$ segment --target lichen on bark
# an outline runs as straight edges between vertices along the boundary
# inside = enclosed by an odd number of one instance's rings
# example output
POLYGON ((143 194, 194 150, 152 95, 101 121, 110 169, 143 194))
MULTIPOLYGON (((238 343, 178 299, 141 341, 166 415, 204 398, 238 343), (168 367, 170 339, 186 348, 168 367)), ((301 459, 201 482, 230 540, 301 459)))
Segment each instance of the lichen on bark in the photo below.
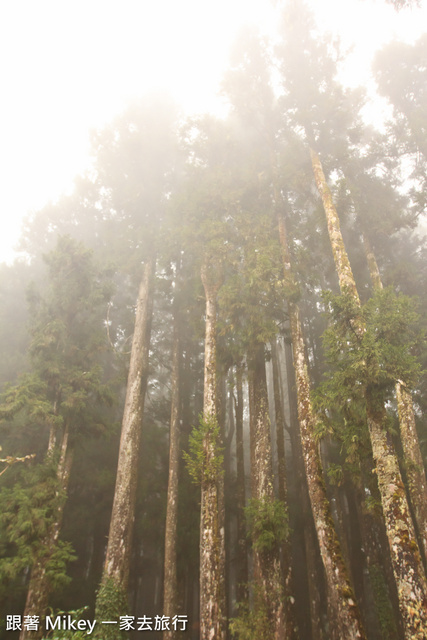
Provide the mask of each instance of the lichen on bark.
POLYGON ((226 637, 225 616, 225 538, 223 492, 223 461, 218 451, 220 432, 217 421, 217 404, 216 389, 217 385, 216 366, 216 299, 218 290, 222 282, 222 267, 211 257, 206 255, 201 270, 201 277, 205 292, 206 306, 205 337, 204 388, 203 419, 204 429, 202 443, 200 547, 200 640, 222 640, 226 637))
POLYGON ((251 476, 252 498, 249 509, 251 515, 254 564, 254 580, 258 601, 255 601, 255 606, 265 613, 269 628, 265 630, 265 637, 280 639, 286 636, 286 613, 280 561, 280 544, 286 539, 278 534, 279 529, 283 533, 283 521, 280 517, 280 513, 284 516, 284 504, 275 500, 274 492, 269 411, 265 367, 264 344, 256 343, 251 346, 248 356, 248 367, 250 426, 251 476), (272 527, 272 520, 277 524, 272 527))

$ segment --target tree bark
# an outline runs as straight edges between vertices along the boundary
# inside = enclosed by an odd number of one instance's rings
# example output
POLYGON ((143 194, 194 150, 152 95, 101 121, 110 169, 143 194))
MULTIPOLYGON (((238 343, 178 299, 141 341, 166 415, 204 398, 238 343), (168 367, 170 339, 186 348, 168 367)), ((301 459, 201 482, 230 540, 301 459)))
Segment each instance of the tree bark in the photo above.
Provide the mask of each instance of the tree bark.
POLYGON ((294 304, 290 304, 291 324, 298 399, 298 410, 302 444, 309 493, 321 555, 324 567, 328 591, 328 606, 330 613, 330 619, 336 639, 346 638, 353 639, 365 637, 356 603, 348 576, 348 572, 343 561, 339 542, 331 514, 323 478, 320 459, 314 436, 315 422, 310 400, 310 390, 301 325, 298 308, 294 304))
POLYGON ((237 365, 236 372, 235 424, 236 426, 236 468, 237 476, 236 480, 237 516, 237 552, 236 556, 237 574, 237 585, 236 592, 237 602, 243 602, 246 600, 248 593, 247 585, 248 581, 248 557, 246 527, 244 512, 246 501, 244 454, 243 427, 243 365, 237 365))
POLYGON ((427 637, 427 584, 424 574, 416 538, 396 455, 390 434, 385 431, 379 416, 368 410, 368 427, 370 432, 373 454, 376 465, 376 472, 391 554, 391 558, 399 599, 399 605, 405 629, 405 639, 421 639, 427 637))
MULTIPOLYGON (((281 376, 279 366, 276 341, 274 340, 271 345, 273 377, 273 385, 276 431, 276 436, 278 463, 278 497, 285 507, 288 503, 287 496, 287 486, 285 456, 285 440, 284 435, 286 424, 283 409, 281 376)), ((282 544, 281 551, 281 559, 282 577, 284 589, 285 601, 286 636, 287 640, 292 640, 292 638, 296 638, 298 634, 294 604, 295 602, 293 586, 290 544, 288 539, 282 544)))
POLYGON ((371 245, 367 236, 365 233, 362 233, 362 237, 366 255, 368 267, 374 290, 378 291, 383 289, 383 286, 376 258, 371 245))
MULTIPOLYGON (((132 345, 120 444, 116 482, 105 563, 101 584, 112 583, 122 597, 126 596, 129 577, 132 541, 135 516, 135 503, 140 439, 144 406, 148 377, 149 353, 153 299, 153 285, 155 266, 155 257, 151 256, 144 265, 136 306, 135 325, 132 345)), ((97 615, 102 618, 100 599, 98 593, 97 604, 97 615)), ((118 611, 117 615, 124 615, 124 612, 118 611)))
POLYGON ((427 481, 416 428, 412 397, 409 391, 403 382, 399 380, 396 385, 396 394, 400 428, 405 464, 406 475, 410 498, 414 513, 421 545, 424 556, 425 563, 427 564, 427 481))
MULTIPOLYGON (((175 310, 172 355, 172 389, 169 446, 169 470, 165 533, 164 581, 163 608, 164 615, 170 618, 177 614, 177 555, 176 551, 178 507, 178 489, 180 425, 180 345, 178 311, 175 304, 175 310)), ((164 640, 173 640, 178 637, 178 632, 171 628, 163 633, 164 640)))
MULTIPOLYGON (((291 344, 285 343, 285 349, 286 369, 289 392, 290 418, 290 435, 291 441, 293 470, 295 487, 301 510, 301 521, 298 528, 297 536, 300 530, 304 538, 304 546, 308 586, 307 593, 298 593, 300 604, 296 609, 299 614, 299 627, 303 635, 305 627, 310 626, 312 640, 325 640, 325 634, 323 614, 324 594, 326 590, 324 586, 324 572, 311 508, 301 444, 301 437, 298 420, 298 407, 292 349, 291 344), (301 618, 301 605, 305 604, 304 615, 301 618), (308 607, 310 614, 308 624, 306 613, 308 607), (307 603, 304 602, 304 595, 308 598, 307 603)), ((289 479, 293 479, 290 474, 289 479)))
MULTIPOLYGON (((400 636, 398 629, 400 618, 398 614, 398 601, 393 572, 388 554, 384 554, 382 543, 388 544, 384 529, 382 515, 376 510, 367 508, 365 489, 365 484, 355 485, 355 507, 359 524, 364 558, 364 562, 361 568, 363 576, 363 591, 364 609, 367 625, 374 637, 383 640, 399 640, 400 636)), ((370 467, 366 470, 372 475, 372 471, 370 467)), ((372 480, 368 483, 372 486, 372 480)))
MULTIPOLYGON (((368 387, 366 396, 368 429, 375 463, 390 550, 393 569, 399 596, 399 604, 405 630, 405 638, 410 639, 427 637, 427 584, 413 525, 393 443, 384 426, 385 409, 375 409, 368 387)), ((360 300, 340 230, 339 219, 332 200, 332 196, 326 181, 319 157, 314 151, 310 150, 314 175, 317 187, 321 196, 327 221, 329 235, 336 268, 342 293, 350 295, 360 308, 360 300)), ((366 331, 362 319, 359 315, 352 320, 354 329, 360 336, 366 331)))
POLYGON ((277 345, 275 341, 271 343, 273 378, 274 406, 275 410, 276 434, 278 462, 278 498, 286 504, 287 496, 286 468, 285 461, 285 443, 284 439, 285 421, 283 413, 280 383, 278 358, 277 353, 277 345))
POLYGON ((204 423, 207 427, 203 441, 204 467, 202 471, 201 492, 200 555, 200 640, 224 640, 226 636, 225 617, 226 608, 224 571, 225 561, 225 535, 223 519, 223 505, 220 501, 223 497, 223 469, 219 469, 216 463, 219 455, 218 449, 220 445, 217 420, 216 331, 216 297, 221 281, 221 275, 208 260, 202 265, 201 276, 206 299, 205 344, 203 416, 204 423))
MULTIPOLYGON (((248 360, 249 402, 250 406, 251 472, 252 500, 256 500, 258 504, 274 502, 275 498, 274 493, 270 427, 264 353, 264 344, 257 344, 252 347, 248 360)), ((280 563, 280 546, 275 543, 271 549, 264 550, 257 547, 257 541, 255 537, 254 542, 254 571, 255 583, 259 591, 255 596, 261 599, 271 629, 275 640, 284 640, 286 636, 285 606, 280 563)))
POLYGON ((327 221, 327 225, 329 237, 341 291, 350 294, 355 301, 360 305, 360 301, 351 267, 344 244, 340 228, 339 218, 332 199, 332 195, 326 181, 319 157, 311 148, 310 150, 312 165, 317 188, 321 197, 327 221))

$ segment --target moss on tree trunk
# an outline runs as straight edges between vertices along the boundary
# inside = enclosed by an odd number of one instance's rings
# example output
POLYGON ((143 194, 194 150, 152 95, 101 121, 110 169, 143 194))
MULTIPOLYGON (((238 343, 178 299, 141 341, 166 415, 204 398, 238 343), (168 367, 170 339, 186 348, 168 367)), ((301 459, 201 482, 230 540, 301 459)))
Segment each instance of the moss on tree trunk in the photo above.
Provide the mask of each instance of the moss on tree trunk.
MULTIPOLYGON (((248 358, 251 458, 251 474, 252 496, 251 504, 254 505, 254 519, 259 517, 255 510, 266 510, 275 503, 272 462, 270 426, 265 366, 264 344, 254 344, 248 358)), ((255 601, 265 613, 267 624, 265 631, 265 638, 273 638, 277 640, 286 638, 286 627, 285 604, 280 562, 280 548, 284 541, 272 539, 269 545, 259 544, 263 532, 252 527, 253 551, 254 557, 255 601)), ((286 510, 285 504, 280 503, 282 509, 286 510)))
POLYGON ((216 370, 216 296, 222 280, 221 271, 207 258, 202 267, 201 276, 206 298, 204 388, 203 418, 206 428, 202 445, 204 453, 204 467, 202 471, 201 488, 200 555, 200 640, 224 640, 226 635, 225 624, 225 578, 224 573, 225 559, 225 534, 223 518, 223 471, 216 462, 218 455, 217 405, 216 390, 217 381, 216 370))

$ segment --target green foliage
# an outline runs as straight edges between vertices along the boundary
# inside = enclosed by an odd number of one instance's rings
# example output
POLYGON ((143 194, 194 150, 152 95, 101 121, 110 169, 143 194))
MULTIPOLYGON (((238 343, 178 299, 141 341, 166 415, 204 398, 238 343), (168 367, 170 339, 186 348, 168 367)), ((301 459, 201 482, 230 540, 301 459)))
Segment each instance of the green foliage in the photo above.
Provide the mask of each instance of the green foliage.
POLYGON ((25 564, 31 560, 32 552, 32 545, 47 533, 55 508, 54 500, 58 486, 54 464, 51 462, 23 471, 21 480, 15 482, 12 488, 4 488, 0 495, 0 503, 4 524, 8 539, 16 548, 21 548, 24 555, 21 561, 25 564))
POLYGON ((68 582, 66 571, 67 563, 75 559, 70 543, 56 541, 66 497, 66 489, 60 478, 60 443, 66 433, 69 456, 81 433, 99 432, 105 405, 111 403, 111 394, 103 381, 102 356, 106 344, 103 324, 105 304, 110 294, 110 287, 106 274, 99 272, 94 264, 92 253, 67 236, 59 239, 56 250, 44 258, 49 268, 48 286, 42 297, 33 291, 29 294, 31 311, 31 338, 30 349, 31 371, 25 374, 15 386, 7 389, 0 407, 0 417, 4 424, 11 423, 9 429, 13 445, 7 443, 16 457, 22 453, 37 454, 36 459, 45 458, 43 463, 7 475, 0 496, 1 521, 0 532, 2 543, 0 565, 0 581, 4 589, 13 584, 22 571, 37 564, 43 567, 45 584, 40 588, 55 591, 68 582), (57 445, 46 455, 48 434, 57 445), (26 434, 36 443, 36 448, 32 449, 26 434))
POLYGON ((329 463, 327 469, 327 473, 330 484, 335 486, 339 486, 342 484, 344 477, 344 471, 342 465, 333 463, 329 463))
MULTIPOLYGON (((230 348, 241 357, 251 343, 256 342, 267 343, 274 339, 278 331, 278 325, 283 322, 283 301, 289 292, 282 277, 283 268, 280 260, 279 247, 271 233, 271 225, 269 220, 266 228, 262 229, 257 235, 256 243, 251 247, 247 241, 247 250, 244 257, 234 270, 229 272, 227 279, 220 291, 218 296, 220 313, 219 322, 219 334, 229 338, 230 348), (257 249, 261 245, 263 250, 257 249)), ((256 223, 261 226, 259 218, 256 223)))
MULTIPOLYGON (((113 578, 109 578, 102 583, 97 593, 95 618, 98 620, 119 620, 120 616, 126 615, 128 611, 128 607, 127 596, 124 590, 114 582, 113 578)), ((96 625, 94 632, 94 636, 106 640, 118 640, 121 638, 126 638, 126 633, 118 631, 117 627, 112 629, 115 625, 96 625)))
POLYGON ((261 638, 264 640, 272 640, 273 634, 271 622, 269 621, 267 608, 264 599, 258 597, 256 600, 256 606, 251 610, 249 606, 245 603, 238 604, 238 616, 230 620, 229 626, 233 637, 239 640, 258 640, 261 638))
MULTIPOLYGON (((395 383, 402 379, 410 388, 415 385, 420 369, 415 356, 423 342, 414 300, 400 294, 396 295, 391 287, 378 292, 360 309, 350 295, 335 296, 329 293, 323 295, 330 313, 330 325, 324 335, 324 344, 326 356, 331 366, 327 379, 315 393, 314 404, 318 411, 322 411, 324 421, 341 440, 348 460, 355 460, 368 446, 366 428, 366 399, 368 394, 372 408, 384 406, 385 402, 393 397, 395 383)), ((392 420, 387 418, 385 426, 392 430, 392 420)))
POLYGON ((194 483, 199 484, 205 482, 216 482, 219 476, 223 471, 223 449, 220 445, 220 430, 215 415, 199 415, 199 425, 193 428, 189 438, 189 453, 184 452, 183 456, 187 466, 188 471, 194 483))
MULTIPOLYGON (((51 590, 55 591, 69 583, 71 579, 66 573, 68 563, 76 561, 77 557, 74 552, 72 545, 68 542, 59 540, 56 544, 56 546, 43 552, 47 555, 47 561, 45 566, 47 579, 51 590)), ((40 558, 43 560, 43 553, 40 558)))
POLYGON ((103 382, 103 373, 100 364, 101 356, 106 347, 104 327, 104 308, 112 290, 106 275, 98 272, 93 263, 92 253, 68 237, 59 238, 57 249, 45 257, 50 273, 50 289, 44 299, 32 292, 30 304, 32 319, 30 353, 32 371, 24 376, 16 386, 8 389, 0 406, 0 418, 11 420, 22 411, 28 420, 39 425, 60 428, 66 423, 71 431, 78 432, 91 425, 98 430, 96 408, 103 404, 112 404, 111 392, 103 382))
POLYGON ((45 564, 46 572, 50 586, 56 590, 67 583, 69 579, 66 574, 66 565, 76 559, 70 544, 60 541, 54 549, 42 544, 56 518, 58 508, 65 498, 60 488, 56 473, 57 460, 53 458, 40 465, 22 471, 21 479, 15 482, 11 488, 4 488, 0 494, 0 510, 2 514, 2 533, 5 546, 0 562, 0 582, 4 588, 25 568, 33 565, 36 558, 45 564))
POLYGON ((254 548, 261 553, 268 553, 279 547, 287 538, 289 534, 288 514, 285 506, 281 500, 265 498, 263 499, 251 499, 245 511, 248 527, 248 534, 252 539, 254 548))
POLYGON ((3 402, 0 406, 0 418, 3 420, 13 420, 18 416, 25 417, 26 422, 32 422, 33 426, 40 425, 45 425, 50 427, 61 428, 63 425, 63 417, 55 413, 53 409, 52 402, 49 398, 49 385, 36 373, 25 373, 20 379, 18 385, 7 388, 2 398, 3 402))

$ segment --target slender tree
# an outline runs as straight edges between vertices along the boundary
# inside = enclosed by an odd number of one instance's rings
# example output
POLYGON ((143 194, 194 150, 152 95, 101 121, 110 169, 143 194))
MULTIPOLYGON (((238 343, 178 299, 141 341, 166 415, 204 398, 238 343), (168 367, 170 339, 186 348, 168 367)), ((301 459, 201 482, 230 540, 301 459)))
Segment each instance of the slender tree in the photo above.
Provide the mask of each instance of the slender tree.
POLYGON ((236 396, 234 397, 235 407, 236 443, 236 482, 237 486, 236 490, 237 498, 237 550, 236 554, 237 576, 237 602, 244 602, 247 598, 248 568, 248 560, 247 537, 246 523, 244 515, 244 509, 246 505, 245 470, 244 455, 243 420, 243 413, 244 409, 243 400, 243 364, 241 363, 236 366, 236 396))
POLYGON ((203 466, 201 472, 201 511, 200 534, 200 634, 201 640, 207 640, 214 637, 222 640, 225 636, 225 594, 224 571, 225 540, 224 535, 223 504, 221 504, 223 475, 220 432, 217 418, 216 335, 216 298, 222 279, 221 267, 207 255, 201 269, 201 276, 206 298, 206 316, 204 382, 202 433, 203 466))
MULTIPOLYGON (((179 310, 177 300, 175 300, 172 359, 171 383, 172 387, 171 400, 171 411, 169 441, 169 471, 167 501, 165 535, 164 580, 164 601, 163 605, 164 615, 172 618, 177 612, 177 532, 178 506, 178 487, 180 428, 181 386, 180 382, 181 358, 181 350, 179 316, 179 310)), ((176 637, 178 632, 172 628, 164 632, 164 638, 172 640, 176 637)))
POLYGON ((252 495, 249 510, 249 519, 253 541, 254 559, 255 597, 259 611, 258 615, 266 615, 266 634, 271 629, 272 639, 281 640, 286 637, 286 626, 283 582, 281 577, 280 556, 280 549, 287 535, 286 506, 280 501, 276 501, 274 494, 270 426, 264 352, 264 344, 252 345, 248 361, 249 395, 251 443, 251 473, 252 495))
MULTIPOLYGON (((328 601, 331 625, 334 637, 365 638, 364 632, 346 568, 341 555, 339 542, 332 518, 323 478, 320 458, 315 438, 316 424, 317 420, 313 411, 310 395, 310 385, 299 309, 295 301, 288 302, 297 392, 298 414, 303 454, 309 494, 328 590, 328 601)), ((279 233, 282 254, 285 282, 295 287, 291 270, 284 217, 279 209, 278 215, 279 233)))
POLYGON ((121 608, 126 604, 130 565, 137 478, 137 466, 143 410, 148 378, 149 351, 153 297, 153 283, 155 259, 152 255, 144 265, 142 278, 139 290, 135 316, 135 328, 133 337, 126 396, 121 435, 117 475, 105 563, 101 585, 97 600, 97 614, 101 619, 117 607, 116 616, 123 615, 121 608))
MULTIPOLYGON (((276 438, 278 465, 278 497, 285 507, 288 503, 287 496, 287 486, 285 456, 285 432, 286 424, 284 415, 282 393, 282 383, 278 355, 278 349, 276 340, 273 340, 271 347, 272 359, 273 385, 275 414, 276 438)), ((289 636, 295 626, 295 620, 291 621, 295 616, 293 604, 295 600, 292 591, 292 568, 290 555, 289 537, 282 546, 281 553, 281 560, 286 607, 286 618, 290 619, 288 623, 289 636)))

